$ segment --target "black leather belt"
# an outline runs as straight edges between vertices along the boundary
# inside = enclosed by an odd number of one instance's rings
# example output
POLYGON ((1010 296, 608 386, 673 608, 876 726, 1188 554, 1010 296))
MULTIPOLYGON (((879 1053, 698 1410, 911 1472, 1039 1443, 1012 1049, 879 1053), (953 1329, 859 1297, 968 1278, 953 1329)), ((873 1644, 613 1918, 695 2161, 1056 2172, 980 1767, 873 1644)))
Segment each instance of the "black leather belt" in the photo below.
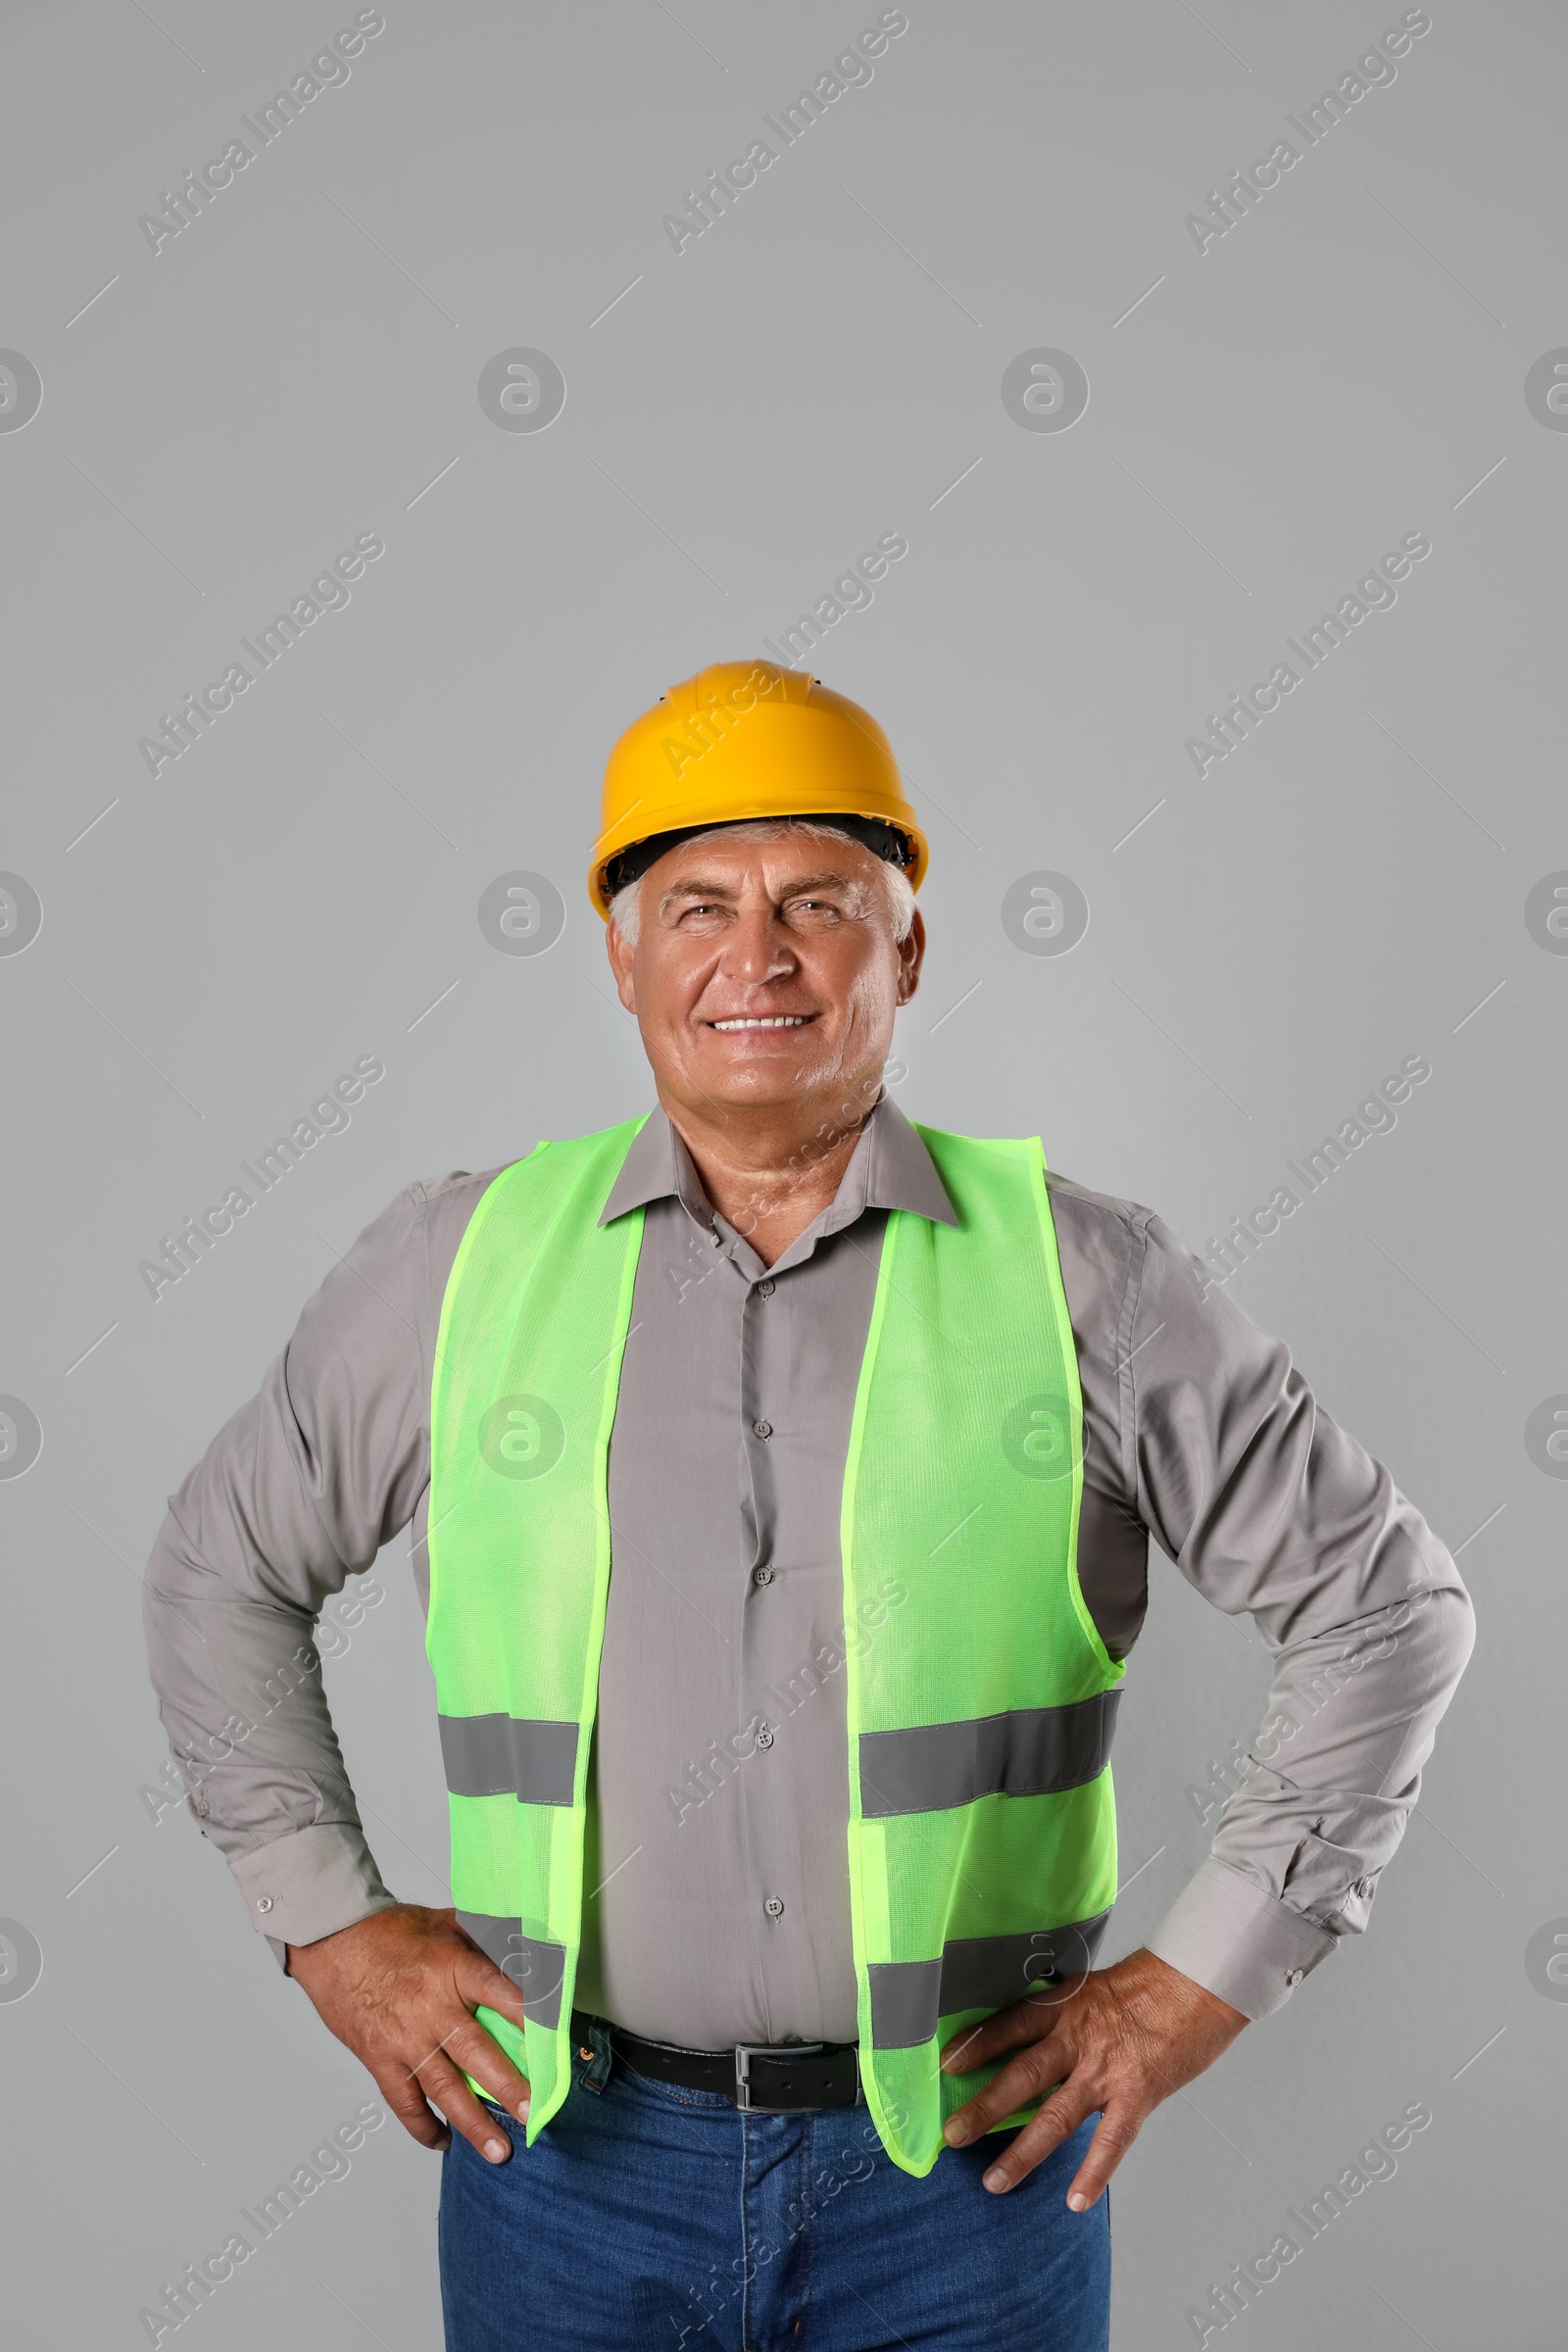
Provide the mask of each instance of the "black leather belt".
POLYGON ((862 2101, 857 2044, 740 2045, 721 2051, 691 2050, 643 2038, 615 2025, 610 2034, 612 2051, 636 2073, 684 2088, 721 2093, 746 2112, 776 2114, 854 2106, 862 2101))

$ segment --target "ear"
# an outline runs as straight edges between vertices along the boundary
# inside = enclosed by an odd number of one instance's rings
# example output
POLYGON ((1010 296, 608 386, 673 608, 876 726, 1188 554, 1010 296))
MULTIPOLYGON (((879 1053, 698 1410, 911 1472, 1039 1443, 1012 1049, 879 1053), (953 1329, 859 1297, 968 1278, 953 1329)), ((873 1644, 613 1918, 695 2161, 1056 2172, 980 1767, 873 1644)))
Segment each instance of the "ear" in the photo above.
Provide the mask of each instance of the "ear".
POLYGON ((911 1000, 917 990, 926 943, 926 934, 921 913, 916 908, 909 933, 898 945, 900 967, 897 1002, 901 1006, 911 1000))
POLYGON ((607 924, 607 952, 620 1002, 626 1010, 635 1015, 637 1009, 633 977, 634 953, 613 921, 607 924))

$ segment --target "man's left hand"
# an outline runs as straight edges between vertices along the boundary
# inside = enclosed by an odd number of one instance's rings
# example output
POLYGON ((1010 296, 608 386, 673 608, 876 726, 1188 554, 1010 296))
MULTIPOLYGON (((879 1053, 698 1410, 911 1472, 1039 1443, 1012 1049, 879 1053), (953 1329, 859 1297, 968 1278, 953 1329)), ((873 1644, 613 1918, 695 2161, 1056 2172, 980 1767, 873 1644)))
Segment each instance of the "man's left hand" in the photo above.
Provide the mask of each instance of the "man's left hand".
POLYGON ((1250 2021, 1242 2012, 1148 1951, 1141 1948, 1105 1970, 1081 1973, 995 2014, 945 2046, 943 2069, 965 2074, 1012 2049, 1019 2052, 984 2089, 948 2119, 944 2135, 950 2144, 966 2144, 1030 2101, 1052 2094, 983 2175, 985 2188, 1001 2193, 1016 2184, 1098 2109, 1102 2119, 1065 2201, 1076 2212, 1094 2205, 1148 2116, 1162 2100, 1210 2066, 1250 2021))

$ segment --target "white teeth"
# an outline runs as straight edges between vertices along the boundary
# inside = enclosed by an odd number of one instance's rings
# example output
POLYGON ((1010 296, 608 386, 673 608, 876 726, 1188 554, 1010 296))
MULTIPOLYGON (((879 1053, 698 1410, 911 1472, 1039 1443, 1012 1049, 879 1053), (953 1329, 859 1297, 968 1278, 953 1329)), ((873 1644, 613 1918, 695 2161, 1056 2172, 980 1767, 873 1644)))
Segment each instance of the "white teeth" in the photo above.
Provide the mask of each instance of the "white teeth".
POLYGON ((770 1029, 804 1025, 808 1016, 774 1016, 763 1018, 731 1019, 718 1021, 711 1024, 715 1029, 727 1031, 745 1029, 770 1029))

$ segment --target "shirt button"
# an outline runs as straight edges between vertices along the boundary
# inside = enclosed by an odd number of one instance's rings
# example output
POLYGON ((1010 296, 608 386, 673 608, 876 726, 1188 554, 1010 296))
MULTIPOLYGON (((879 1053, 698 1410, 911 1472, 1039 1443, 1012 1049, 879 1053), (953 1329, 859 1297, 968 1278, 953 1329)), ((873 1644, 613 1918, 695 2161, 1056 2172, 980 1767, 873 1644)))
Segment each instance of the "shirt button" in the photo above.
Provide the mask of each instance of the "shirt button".
POLYGON ((763 1907, 766 1914, 770 1919, 776 1920, 783 1915, 785 1907, 783 1900, 776 1896, 770 1896, 765 1899, 763 1907))
POLYGON ((272 1907, 273 1898, 269 1895, 265 1895, 257 1899, 257 1909, 262 1912, 269 1912, 272 1907))
POLYGON ((1301 1981, 1304 1971, 1298 1967, 1287 1972, 1285 1980, 1288 1988, 1293 1989, 1301 1981))
POLYGON ((753 1421, 754 1434, 760 1440, 768 1440, 773 1433, 772 1424, 765 1419, 759 1418, 753 1421))
POLYGON ((759 1586, 766 1586, 772 1582, 774 1577, 774 1570, 768 1566, 760 1566, 754 1571, 754 1581, 759 1586))
POLYGON ((773 1743, 775 1735, 770 1727, 762 1726, 757 1734, 757 1744, 760 1748, 768 1749, 773 1743))
POLYGON ((756 1287, 759 1296, 764 1298, 769 1298, 773 1295, 775 1285, 773 1279, 769 1278, 759 1282, 756 1287))

